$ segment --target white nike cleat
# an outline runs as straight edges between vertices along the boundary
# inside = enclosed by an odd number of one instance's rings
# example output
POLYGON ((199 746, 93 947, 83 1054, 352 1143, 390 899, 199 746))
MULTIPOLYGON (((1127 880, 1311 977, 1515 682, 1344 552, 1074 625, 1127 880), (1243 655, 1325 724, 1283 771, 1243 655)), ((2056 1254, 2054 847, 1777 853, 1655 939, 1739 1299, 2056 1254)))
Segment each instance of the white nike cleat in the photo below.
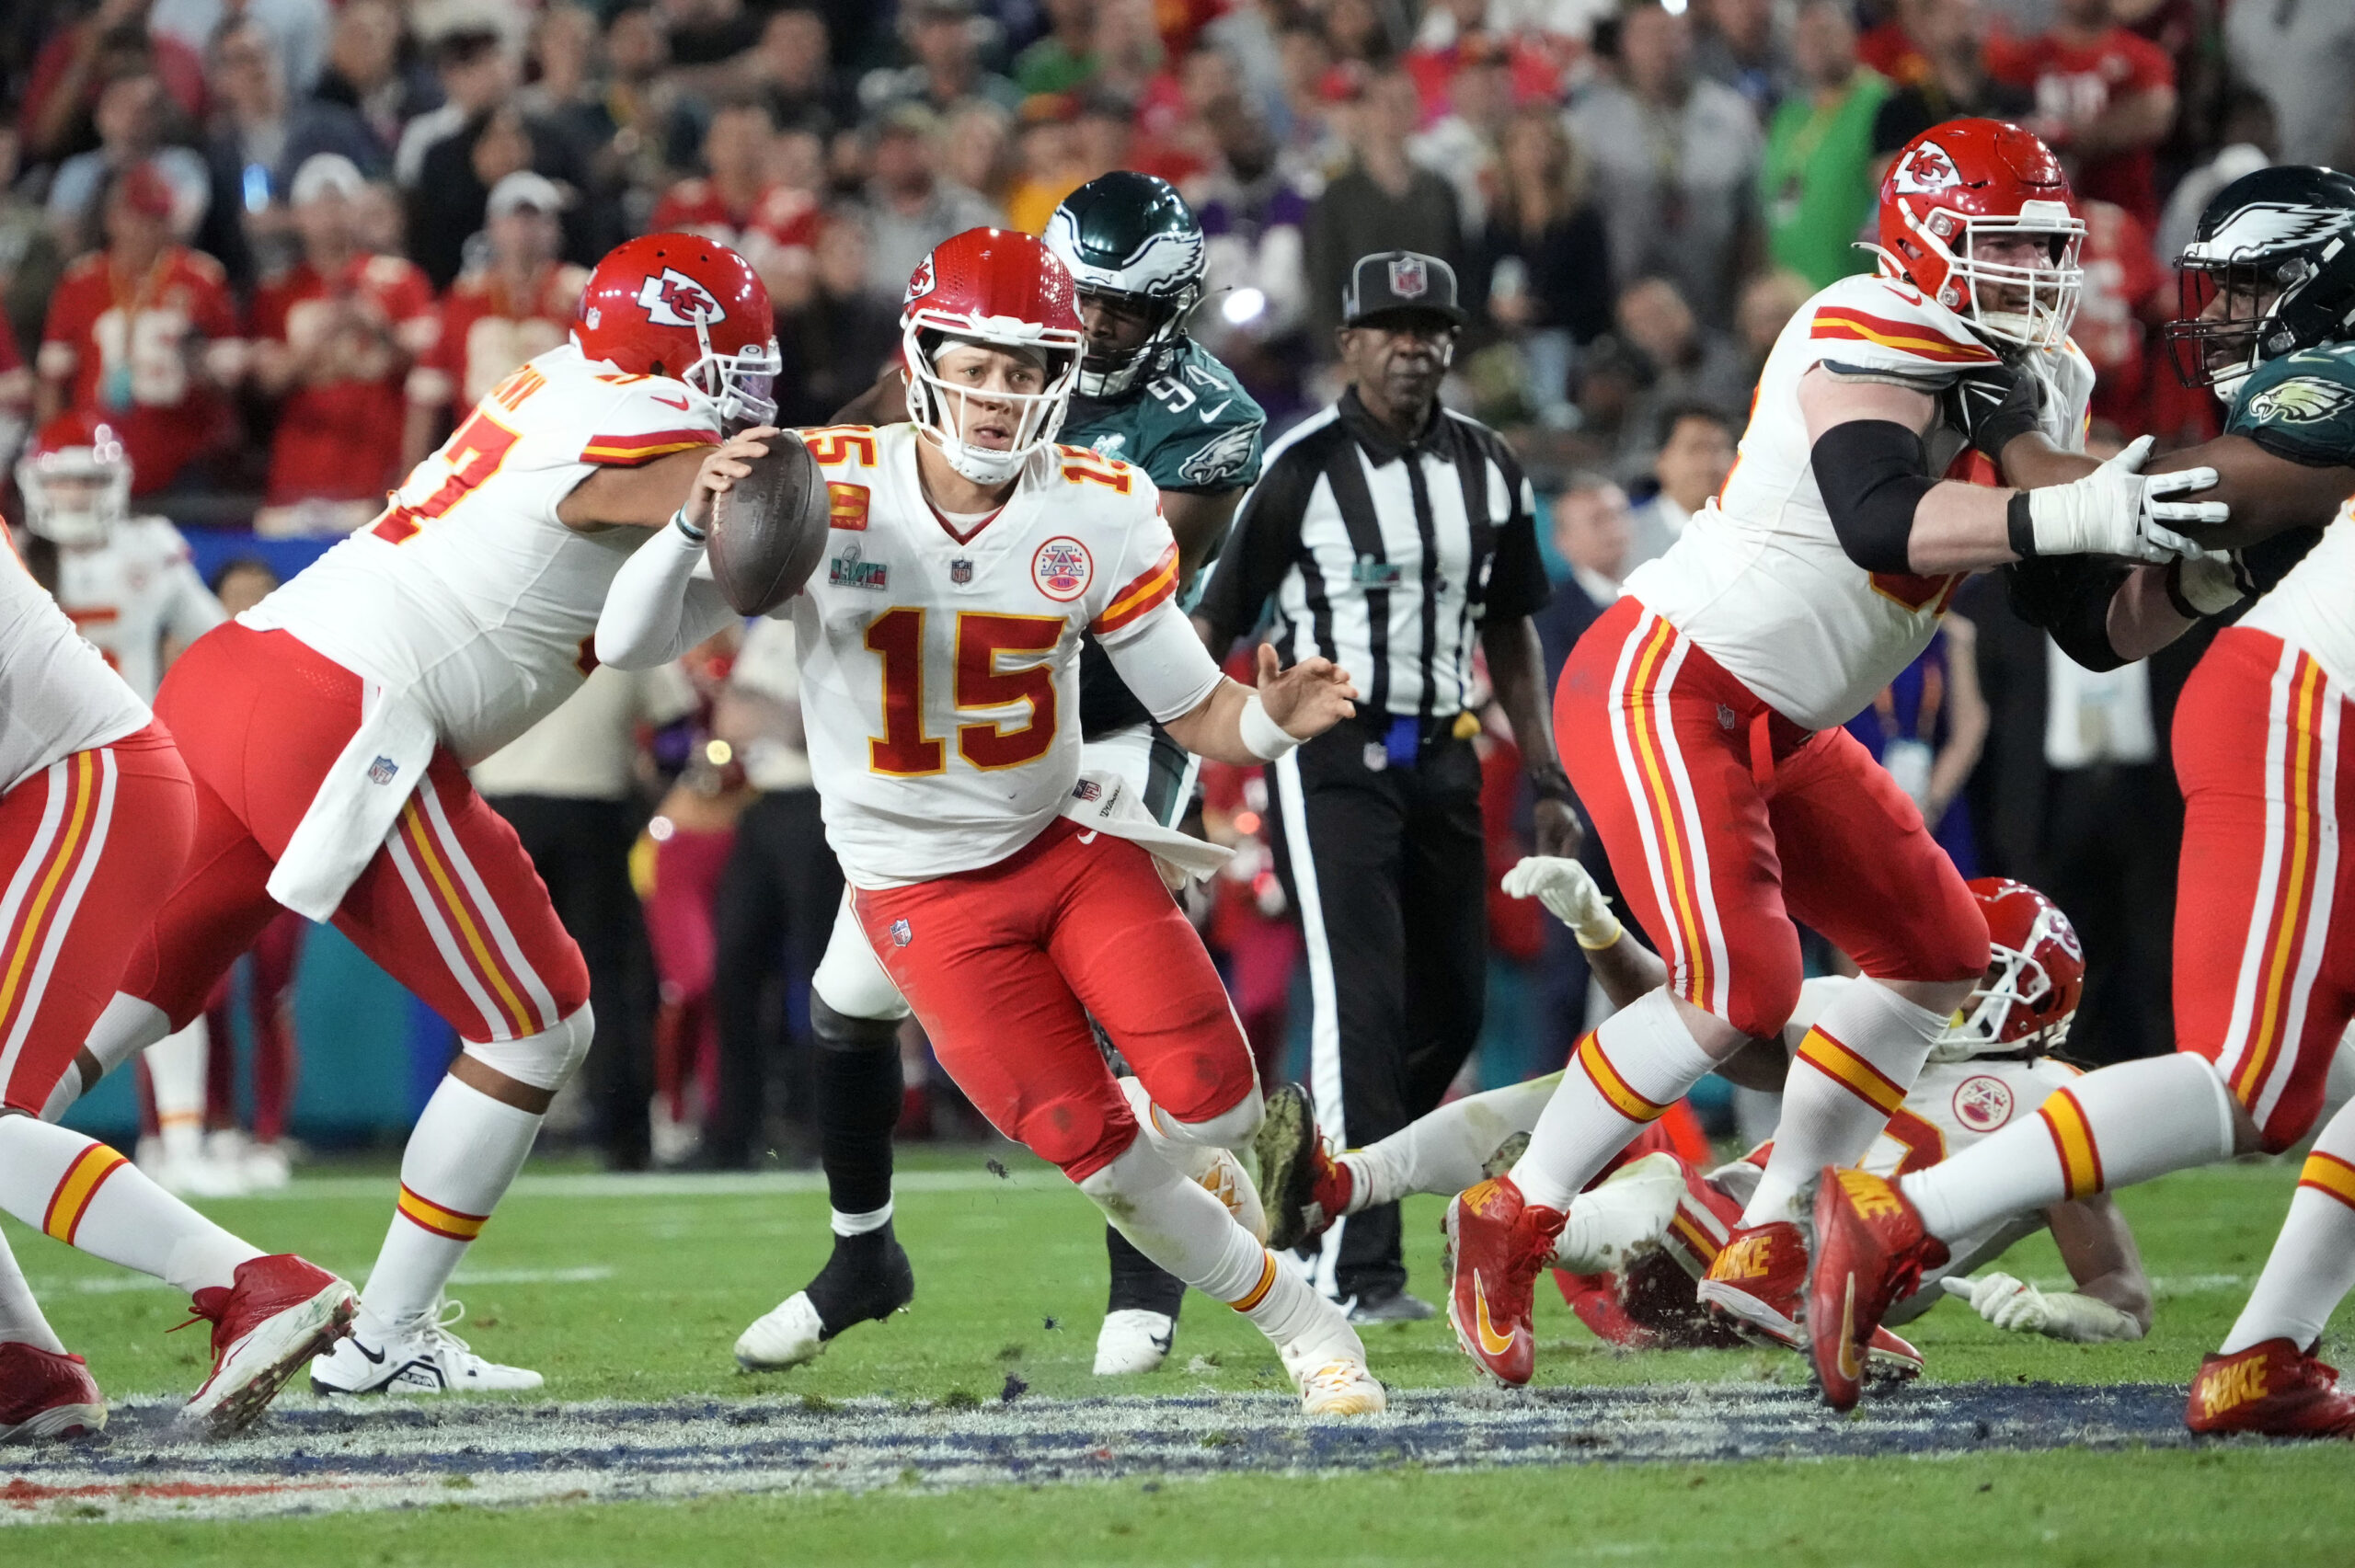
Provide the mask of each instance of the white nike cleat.
POLYGON ((813 1361, 822 1351, 828 1340, 820 1315, 806 1291, 798 1292, 749 1326, 735 1343, 734 1355, 739 1366, 748 1372, 780 1370, 813 1361))
POLYGON ((1147 1373, 1159 1368, 1172 1349, 1176 1322, 1172 1316, 1143 1309, 1124 1309, 1108 1312, 1099 1332, 1093 1370, 1097 1376, 1117 1376, 1147 1373))
POLYGON ((1301 1391, 1303 1413, 1309 1416, 1346 1417, 1383 1413, 1387 1406, 1384 1387, 1373 1378, 1362 1360, 1341 1358, 1324 1362, 1294 1374, 1294 1379, 1301 1391))
POLYGON ((311 1364, 311 1388, 319 1395, 418 1394, 529 1391, 543 1387, 544 1378, 536 1371, 497 1364, 472 1352, 467 1343, 451 1332, 449 1326, 464 1318, 463 1303, 446 1300, 407 1321, 388 1323, 362 1303, 350 1337, 311 1364))
POLYGON ((1681 1162, 1672 1153, 1656 1152, 1626 1163, 1602 1183, 1574 1198, 1567 1219, 1548 1265, 1576 1274, 1625 1273, 1629 1265, 1658 1248, 1687 1191, 1681 1162))

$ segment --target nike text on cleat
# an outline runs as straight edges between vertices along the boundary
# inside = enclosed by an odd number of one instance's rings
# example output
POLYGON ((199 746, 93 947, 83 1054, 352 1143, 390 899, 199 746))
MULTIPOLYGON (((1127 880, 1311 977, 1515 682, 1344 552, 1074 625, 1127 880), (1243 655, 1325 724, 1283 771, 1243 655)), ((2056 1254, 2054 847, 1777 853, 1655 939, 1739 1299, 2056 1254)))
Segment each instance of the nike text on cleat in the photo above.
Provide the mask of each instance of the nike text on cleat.
POLYGON ((2249 1433, 2280 1436, 2355 1438, 2355 1400, 2338 1388, 2337 1370, 2304 1353, 2286 1338, 2275 1338, 2230 1355, 2206 1356, 2191 1386, 2185 1420, 2191 1432, 2205 1434, 2249 1433))
POLYGON ((1696 1289, 1696 1296, 1728 1326, 1752 1343, 1800 1350, 1809 1341, 1802 1313, 1809 1262, 1805 1242, 1796 1223, 1775 1221, 1755 1228, 1737 1228, 1721 1248, 1696 1289))
POLYGON ((1262 1124, 1253 1143, 1259 1172, 1258 1189, 1267 1218, 1266 1245, 1280 1253, 1287 1252, 1320 1234, 1346 1211, 1352 1177, 1327 1150, 1316 1126, 1308 1091, 1295 1082, 1280 1085, 1267 1099, 1262 1124))
POLYGON ((1220 1200, 1239 1225, 1263 1243, 1267 1241, 1269 1220, 1258 1192, 1246 1174, 1238 1157, 1229 1150, 1216 1150, 1207 1170, 1194 1179, 1220 1200))
POLYGON ((1387 1404, 1384 1387, 1370 1374, 1363 1361, 1337 1357, 1297 1374, 1295 1379, 1301 1392, 1304 1413, 1310 1416, 1353 1416, 1383 1413, 1387 1404))
POLYGON ((1096 1376, 1118 1376, 1148 1373, 1161 1367, 1174 1345, 1175 1320, 1167 1314, 1143 1309, 1121 1309, 1108 1312, 1100 1328, 1093 1368, 1096 1376))
POLYGON ((1459 1195, 1450 1205, 1443 1222, 1450 1260, 1449 1318, 1460 1345, 1480 1368, 1501 1383, 1524 1385, 1534 1371, 1533 1286, 1567 1218, 1560 1211, 1527 1206, 1510 1176, 1488 1180, 1459 1195))
POLYGON ((201 1289, 192 1299, 196 1317, 212 1322, 213 1372, 178 1417, 181 1425, 217 1437, 237 1432, 258 1416, 290 1375, 350 1333, 358 1308, 355 1293, 347 1282, 290 1253, 252 1258, 236 1268, 231 1287, 201 1289))
POLYGON ((320 1395, 475 1393, 527 1391, 540 1388, 545 1380, 537 1371, 494 1363, 477 1354, 449 1326, 464 1318, 463 1303, 449 1300, 408 1320, 389 1323, 363 1306, 350 1337, 312 1365, 311 1388, 320 1395))
POLYGON ((1809 1269, 1805 1312, 1810 1326, 1809 1354, 1826 1402, 1840 1411, 1852 1408, 1860 1397, 1877 1331, 1890 1306, 1918 1289, 1923 1270, 1947 1262, 1947 1248, 1926 1231, 1918 1210, 1894 1184, 1859 1169, 1825 1169, 1814 1200, 1815 1254, 1809 1269))
POLYGON ((829 1260, 807 1288, 751 1325, 735 1344, 738 1365, 749 1372, 786 1369, 813 1360, 835 1335, 860 1322, 881 1320, 906 1307, 913 1296, 913 1267, 888 1221, 878 1230, 853 1236, 834 1236, 829 1260))
POLYGON ((92 1435, 105 1428, 108 1413, 105 1399, 80 1356, 54 1353, 25 1342, 0 1342, 0 1446, 92 1435))

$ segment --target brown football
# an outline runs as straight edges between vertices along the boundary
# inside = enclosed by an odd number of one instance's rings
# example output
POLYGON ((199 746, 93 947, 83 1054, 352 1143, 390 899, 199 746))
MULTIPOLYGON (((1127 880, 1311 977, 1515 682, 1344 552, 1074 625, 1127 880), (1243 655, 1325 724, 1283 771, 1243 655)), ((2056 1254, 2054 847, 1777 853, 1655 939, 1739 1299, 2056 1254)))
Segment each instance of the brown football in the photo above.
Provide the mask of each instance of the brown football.
POLYGON ((752 472, 718 498, 707 549, 714 578, 730 605, 742 615, 764 615, 801 590, 826 547, 830 519, 828 488, 805 443, 791 430, 766 439, 767 454, 745 460, 752 472))

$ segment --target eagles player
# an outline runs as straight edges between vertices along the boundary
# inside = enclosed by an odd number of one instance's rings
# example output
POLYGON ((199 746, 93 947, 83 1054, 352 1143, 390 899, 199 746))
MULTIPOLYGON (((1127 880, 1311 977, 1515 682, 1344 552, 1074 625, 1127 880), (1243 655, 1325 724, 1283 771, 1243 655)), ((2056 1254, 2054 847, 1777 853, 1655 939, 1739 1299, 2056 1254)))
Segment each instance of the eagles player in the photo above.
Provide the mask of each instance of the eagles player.
MULTIPOLYGON (((2229 407, 2223 436, 2151 467, 2212 467, 2232 522, 2199 537, 2220 553, 2159 566, 2028 559, 2011 569, 2016 603, 2083 665, 2103 670, 2148 655, 2205 619, 2246 608, 2203 655, 2177 707, 2173 754, 2186 805, 2175 945, 2177 1053, 2095 1071, 1957 1159, 1893 1183, 1851 1171, 1821 1184, 1809 1310, 1829 1323, 1852 1301, 1849 1333, 1814 1341, 1817 1372, 1836 1404, 1854 1401, 1853 1346, 1919 1274, 1944 1262, 1950 1240, 1994 1219, 2260 1150, 2279 1153, 2306 1136, 2319 1117, 2329 1064, 2355 1010, 2355 927, 2333 915, 2344 875, 2338 823, 2351 786, 2337 755, 2355 678, 2355 178, 2325 168, 2285 166, 2245 176, 2212 199, 2180 261, 2188 310, 2167 329, 2183 380, 2213 387, 2229 407)), ((2330 1311, 2355 1280, 2355 1114, 2338 1112, 2321 1129, 2281 1240, 2238 1324, 2195 1381, 2187 1420, 2195 1430, 2355 1436, 2355 1402, 2310 1353, 2330 1311)), ((1972 378, 1974 441, 2017 485, 2073 478, 2090 460, 2059 452, 2022 422, 2035 388, 1972 378)))
MULTIPOLYGON (((1202 297, 1205 242, 1199 221, 1173 186, 1154 176, 1118 170, 1081 186, 1051 215, 1044 241, 1074 273, 1086 337, 1077 387, 1059 439, 1142 467, 1161 491, 1164 512, 1179 550, 1180 595, 1218 550, 1243 494, 1259 474, 1265 414, 1229 371, 1186 333, 1187 319, 1202 297)), ((738 1361, 751 1370, 796 1365, 816 1356, 830 1338, 856 1322, 886 1317, 913 1299, 913 1270, 890 1230, 890 1137, 902 1102, 896 1028, 909 1012, 858 932, 839 924, 813 983, 812 1022, 819 1047, 816 1103, 835 1236, 833 1256, 809 1287, 749 1328, 735 1346, 738 1361)), ((1155 726, 1091 635, 1082 647, 1080 708, 1085 770, 1117 773, 1159 823, 1175 827, 1190 807, 1198 762, 1155 726)), ((1112 1284, 1094 1369, 1100 1375, 1150 1371, 1168 1354, 1183 1288, 1107 1226, 1112 1284)), ((886 425, 906 418, 903 373, 896 368, 833 418, 836 424, 886 425)))

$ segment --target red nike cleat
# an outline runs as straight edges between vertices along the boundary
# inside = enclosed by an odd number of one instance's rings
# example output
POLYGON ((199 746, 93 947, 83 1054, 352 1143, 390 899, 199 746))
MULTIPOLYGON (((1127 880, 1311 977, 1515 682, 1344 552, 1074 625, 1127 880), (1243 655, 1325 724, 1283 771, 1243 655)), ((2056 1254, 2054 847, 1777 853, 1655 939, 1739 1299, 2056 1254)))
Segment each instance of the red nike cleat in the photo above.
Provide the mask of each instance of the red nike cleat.
POLYGON ((1947 1262, 1947 1248, 1926 1231, 1919 1212, 1893 1183, 1857 1169, 1825 1169, 1820 1180, 1813 1212, 1817 1243, 1805 1299, 1810 1359, 1827 1402, 1839 1411, 1853 1408, 1860 1396, 1880 1318, 1892 1304, 1917 1290, 1923 1270, 1947 1262))
POLYGON ((1798 1226, 1786 1220, 1751 1228, 1737 1228, 1717 1253, 1696 1288, 1696 1297, 1735 1333, 1755 1344, 1799 1350, 1807 1345, 1807 1333, 1801 1322, 1809 1260, 1804 1240, 1798 1226))
POLYGON ((2206 1356, 2191 1386, 2185 1422, 2194 1434, 2253 1433, 2281 1436, 2355 1438, 2355 1399, 2338 1389, 2336 1369, 2302 1352, 2287 1338, 2275 1338, 2234 1354, 2206 1356))
POLYGON ((1331 1155, 1316 1125, 1310 1096, 1302 1085, 1287 1082, 1268 1095, 1262 1124, 1253 1144, 1260 1166, 1258 1188, 1268 1219, 1267 1246, 1278 1252, 1287 1251, 1320 1235, 1347 1212, 1354 1183, 1351 1172, 1331 1155))
POLYGON ((1454 1198, 1444 1219, 1450 1263, 1449 1316, 1462 1347, 1486 1373, 1508 1386, 1526 1384, 1534 1370, 1534 1333, 1531 1321, 1534 1282, 1568 1218, 1562 1211, 1528 1205, 1509 1175, 1484 1181, 1454 1198))
POLYGON ((105 1399, 80 1356, 52 1352, 24 1342, 0 1342, 0 1445, 92 1435, 104 1429, 108 1413, 105 1399))
POLYGON ((213 1324, 213 1370, 179 1414, 179 1423, 215 1436, 231 1435, 252 1422, 265 1408, 289 1376, 349 1333, 357 1310, 357 1297, 349 1283, 290 1253, 252 1258, 236 1268, 231 1288, 212 1287, 195 1293, 193 1312, 213 1324))

